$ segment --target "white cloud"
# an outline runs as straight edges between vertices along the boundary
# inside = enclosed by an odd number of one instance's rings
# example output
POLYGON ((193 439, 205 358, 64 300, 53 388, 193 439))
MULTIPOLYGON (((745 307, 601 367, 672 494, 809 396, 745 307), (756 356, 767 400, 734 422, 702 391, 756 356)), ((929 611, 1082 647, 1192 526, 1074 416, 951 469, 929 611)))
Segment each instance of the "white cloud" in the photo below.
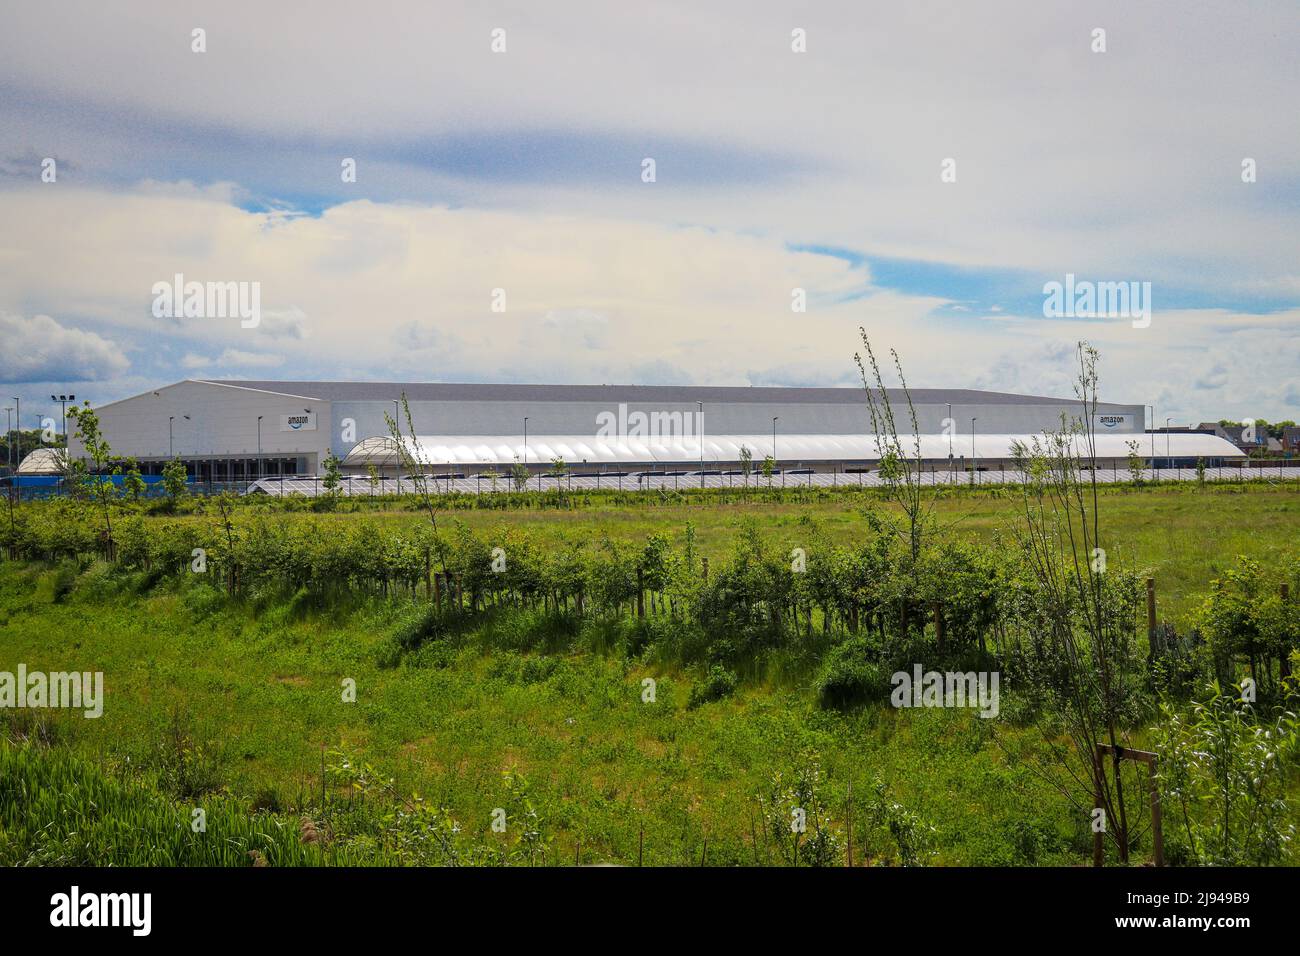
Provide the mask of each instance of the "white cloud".
POLYGON ((181 359, 180 366, 186 369, 196 369, 231 366, 240 367, 269 368, 278 367, 284 364, 284 357, 276 354, 247 352, 229 348, 213 359, 196 353, 188 353, 181 359))
POLYGON ((95 333, 64 326, 48 315, 38 314, 30 318, 0 311, 0 341, 4 346, 6 358, 0 365, 0 380, 15 383, 68 382, 87 382, 111 378, 125 372, 129 365, 127 358, 115 343, 95 333))
POLYGON ((992 0, 955 11, 947 0, 872 5, 829 0, 792 13, 788 4, 758 0, 660 0, 651 18, 596 0, 542 6, 402 5, 400 32, 360 23, 345 0, 314 4, 309 39, 292 9, 235 1, 205 11, 209 53, 189 52, 190 14, 165 0, 141 0, 125 18, 109 4, 85 2, 16 6, 0 39, 0 80, 22 94, 0 118, 0 154, 27 155, 35 144, 54 142, 90 176, 154 176, 153 163, 179 156, 172 174, 258 188, 273 182, 294 195, 338 195, 340 156, 358 157, 360 195, 453 198, 459 205, 711 225, 931 261, 1184 282, 1218 290, 1295 296, 1300 283, 1295 266, 1300 129, 1289 116, 1300 81, 1293 0, 1257 0, 1225 30, 1223 12, 1174 0, 1100 0, 1083 8, 1070 0, 992 0), (594 143, 606 151, 574 180, 553 174, 594 143), (644 187, 637 178, 642 155, 660 155, 660 182, 644 187), (489 53, 488 31, 504 22, 511 38, 507 55, 489 53), (1109 52, 1092 54, 1089 35, 1098 22, 1108 24, 1109 52), (788 39, 794 22, 808 31, 808 53, 792 54, 788 39), (1248 155, 1259 162, 1258 184, 1240 182, 1240 161, 1248 155), (958 183, 939 183, 939 161, 957 159, 958 183), (439 146, 453 136, 468 141, 465 155, 439 146), (492 137, 522 137, 522 148, 505 148, 492 137), (537 130, 556 138, 529 150, 537 130))
POLYGON ((217 359, 215 364, 219 366, 238 366, 264 368, 271 368, 283 365, 285 360, 283 356, 275 354, 246 352, 234 349, 225 349, 217 359))
POLYGON ((43 312, 69 306, 119 342, 139 342, 163 381, 195 368, 281 368, 287 376, 597 382, 686 381, 709 384, 850 382, 859 324, 880 344, 897 346, 915 386, 962 386, 1069 395, 1071 346, 1081 337, 1102 348, 1104 393, 1113 400, 1155 402, 1170 412, 1219 418, 1222 403, 1232 417, 1295 417, 1285 387, 1300 364, 1300 309, 1257 316, 1214 310, 1156 310, 1149 330, 1132 329, 1130 322, 1047 321, 1036 315, 952 313, 949 300, 874 288, 866 271, 839 257, 794 250, 775 236, 617 219, 359 201, 265 229, 267 218, 211 197, 70 190, 0 192, 0 246, 14 250, 0 259, 0 299, 35 303, 43 312), (178 272, 194 280, 260 281, 264 323, 257 329, 241 329, 238 320, 156 320, 149 311, 151 285, 178 272), (186 342, 174 372, 151 347, 161 335, 186 342), (1215 365, 1222 389, 1190 395, 1190 386, 1215 365), (809 290, 809 312, 792 313, 790 291, 797 286, 809 290), (492 289, 507 291, 507 313, 492 313, 492 289))

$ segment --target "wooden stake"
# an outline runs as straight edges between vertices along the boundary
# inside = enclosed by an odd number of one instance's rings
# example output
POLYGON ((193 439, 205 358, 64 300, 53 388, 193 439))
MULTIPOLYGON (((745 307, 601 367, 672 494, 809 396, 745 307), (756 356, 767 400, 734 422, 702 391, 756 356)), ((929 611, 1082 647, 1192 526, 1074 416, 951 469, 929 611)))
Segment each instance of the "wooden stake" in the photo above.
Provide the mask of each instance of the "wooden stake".
MULTIPOLYGON (((1164 867, 1164 855, 1161 812, 1158 784, 1158 755, 1152 752, 1120 747, 1113 748, 1107 744, 1100 744, 1097 748, 1097 758, 1099 768, 1105 765, 1101 761, 1102 754, 1115 754, 1120 760, 1128 759, 1146 763, 1148 767, 1149 791, 1152 819, 1153 861, 1155 866, 1164 867)), ((1097 846, 1095 841, 1094 848, 1094 862, 1096 866, 1097 846)))
POLYGON ((852 782, 850 778, 848 782, 847 795, 847 809, 846 813, 847 827, 847 843, 846 866, 850 868, 853 866, 853 859, 852 802, 852 782))
POLYGON ((1149 642, 1155 634, 1156 630, 1156 608, 1155 583, 1153 578, 1146 578, 1146 587, 1147 623, 1148 636, 1149 642))
MULTIPOLYGON (((1291 675, 1290 657, 1285 648, 1280 652, 1280 678, 1285 679, 1291 675)), ((1280 595, 1283 606, 1284 614, 1287 610, 1286 606, 1289 602, 1289 585, 1283 582, 1280 587, 1280 595)))
POLYGON ((1158 758, 1153 754, 1148 764, 1148 775, 1149 779, 1152 822, 1153 853, 1155 866, 1164 867, 1164 855, 1159 788, 1157 776, 1158 758))
MULTIPOLYGON (((1101 748, 1099 747, 1094 755, 1094 810, 1101 809, 1104 816, 1105 811, 1102 787, 1102 775, 1104 771, 1104 764, 1101 758, 1101 748)), ((1099 868, 1104 865, 1104 834, 1100 831, 1094 831, 1093 838, 1093 866, 1099 868)))

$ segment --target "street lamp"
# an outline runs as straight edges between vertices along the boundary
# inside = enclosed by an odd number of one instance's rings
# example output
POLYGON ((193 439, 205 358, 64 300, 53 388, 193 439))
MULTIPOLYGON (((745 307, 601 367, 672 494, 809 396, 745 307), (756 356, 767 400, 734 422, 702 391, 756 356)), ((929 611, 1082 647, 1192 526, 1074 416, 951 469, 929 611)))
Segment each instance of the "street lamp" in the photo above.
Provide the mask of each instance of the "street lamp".
POLYGON ((6 441, 7 464, 13 469, 12 419, 13 407, 5 407, 7 424, 5 441, 6 441))
POLYGON ((697 401, 698 411, 700 469, 700 487, 703 488, 705 483, 704 476, 704 434, 703 401, 697 401))
POLYGON ((261 424, 264 416, 260 415, 257 418, 257 445, 258 467, 258 479, 260 480, 263 476, 262 450, 261 441, 261 424))
POLYGON ((61 403, 62 409, 62 417, 63 433, 65 440, 65 447, 67 443, 66 414, 66 406, 68 402, 75 402, 75 395, 60 395, 56 396, 52 394, 51 401, 61 403))
MULTIPOLYGON (((527 428, 529 417, 525 416, 523 419, 523 464, 525 471, 525 491, 526 485, 527 455, 528 447, 527 428)), ((541 478, 539 474, 539 490, 541 490, 541 478)))
POLYGON ((971 453, 972 475, 972 483, 974 482, 975 476, 977 470, 976 463, 975 434, 975 424, 978 417, 971 417, 971 453))
POLYGON ((1155 472, 1154 444, 1155 424, 1156 418, 1154 405, 1147 405, 1146 407, 1150 412, 1150 427, 1149 431, 1150 437, 1150 462, 1153 473, 1153 481, 1156 477, 1155 472))
POLYGON ((952 403, 946 403, 947 407, 947 417, 945 421, 945 429, 948 433, 948 438, 949 450, 948 457, 950 468, 950 484, 952 483, 954 462, 954 456, 952 443, 953 439, 953 427, 954 423, 952 417, 952 403))
POLYGON ((21 403, 19 397, 12 397, 16 404, 15 418, 16 428, 15 440, 17 450, 15 454, 15 467, 21 464, 22 460, 21 453, 21 442, 22 438, 21 419, 21 403))
POLYGON ((1171 466, 1170 453, 1170 432, 1169 430, 1172 417, 1166 417, 1166 448, 1167 466, 1171 466))
MULTIPOLYGON (((777 428, 777 423, 779 420, 779 416, 774 416, 772 420, 773 422, 773 451, 772 455, 774 468, 777 462, 777 446, 776 442, 777 428)), ((783 475, 783 485, 784 483, 784 473, 783 475)))

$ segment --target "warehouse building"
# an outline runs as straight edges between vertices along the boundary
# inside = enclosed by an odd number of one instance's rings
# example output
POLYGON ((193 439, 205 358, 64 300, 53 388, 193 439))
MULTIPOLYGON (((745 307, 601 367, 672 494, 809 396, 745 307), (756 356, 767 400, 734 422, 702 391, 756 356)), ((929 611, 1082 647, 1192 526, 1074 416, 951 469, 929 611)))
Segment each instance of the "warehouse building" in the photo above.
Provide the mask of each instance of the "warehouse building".
MULTIPOLYGON (((870 468, 879 458, 865 395, 860 388, 550 385, 187 380, 95 409, 116 456, 137 458, 146 474, 156 474, 170 457, 180 458, 196 481, 244 481, 262 477, 318 475, 331 453, 342 459, 344 473, 396 476, 400 465, 385 416, 400 418, 404 444, 426 473, 465 474, 508 471, 517 461, 537 473, 561 458, 574 473, 733 471, 747 453, 756 471, 769 455, 783 471, 850 472, 870 468), (398 407, 403 396, 408 400, 415 435, 398 407)), ((1082 411, 1077 400, 960 389, 912 389, 921 458, 932 467, 1006 467, 1013 443, 1061 426, 1062 415, 1076 420, 1082 411)), ((1133 441, 1142 457, 1200 458, 1213 465, 1243 456, 1229 441, 1200 434, 1161 436, 1158 450, 1145 432, 1145 406, 1105 403, 1096 408, 1097 456, 1114 464, 1126 459, 1133 441)), ((899 433, 911 433, 907 401, 901 390, 889 390, 899 433)), ((84 458, 84 449, 71 438, 72 458, 84 458)), ((913 455, 913 439, 904 439, 904 454, 913 455)))

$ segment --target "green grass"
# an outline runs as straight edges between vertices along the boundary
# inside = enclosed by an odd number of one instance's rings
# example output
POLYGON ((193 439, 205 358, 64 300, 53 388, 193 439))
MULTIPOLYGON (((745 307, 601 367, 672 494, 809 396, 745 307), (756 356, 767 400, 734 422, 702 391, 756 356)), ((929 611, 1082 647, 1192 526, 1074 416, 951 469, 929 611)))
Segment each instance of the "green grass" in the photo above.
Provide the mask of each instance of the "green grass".
MULTIPOLYGON (((523 773, 542 821, 547 862, 636 862, 643 837, 645 864, 779 862, 756 801, 778 773, 789 775, 814 751, 820 758, 831 825, 842 834, 852 824, 857 861, 896 862, 901 847, 867 805, 876 782, 932 835, 933 863, 1019 865, 1085 862, 1091 845, 1085 822, 1034 769, 1041 742, 1038 730, 999 720, 997 731, 968 711, 867 708, 846 715, 820 711, 805 675, 769 675, 717 700, 689 707, 691 689, 705 675, 633 663, 598 646, 571 645, 547 656, 493 650, 483 633, 428 645, 392 667, 390 636, 410 611, 398 604, 354 597, 320 608, 301 598, 260 605, 234 601, 188 576, 160 588, 102 565, 0 565, 0 668, 103 671, 107 701, 97 721, 62 712, 1 712, 0 863, 245 864, 254 849, 271 863, 452 862, 445 848, 424 849, 394 806, 444 808, 458 823, 463 860, 494 862, 519 836, 491 832, 492 809, 512 805, 504 774, 523 773), (350 788, 330 773, 322 806, 322 760, 340 766, 338 751, 392 785, 376 789, 350 788), (324 852, 298 838, 303 815, 335 834, 324 852), (191 834, 187 824, 196 806, 208 812, 207 834, 191 834), (641 702, 645 677, 657 680, 657 702, 641 702), (342 701, 343 679, 356 681, 356 703, 342 701)), ((1186 612, 1238 552, 1266 561, 1293 541, 1300 524, 1300 494, 1257 487, 1249 491, 1150 490, 1103 497, 1103 515, 1115 553, 1155 572, 1163 609, 1186 612)), ((604 533, 635 540, 656 529, 678 536, 690 520, 704 554, 724 554, 739 523, 750 519, 779 540, 798 543, 809 515, 834 541, 849 541, 862 531, 861 502, 832 499, 804 503, 686 504, 563 511, 458 512, 453 517, 481 530, 522 522, 555 539, 604 533)), ((1014 519, 1014 500, 973 494, 941 500, 938 511, 953 533, 986 540, 1014 519)), ((382 521, 415 521, 411 514, 392 513, 382 521)))
MULTIPOLYGON (((1300 529, 1300 487, 1295 484, 1221 484, 1199 488, 1191 484, 1139 488, 1103 487, 1099 501, 1103 542, 1112 565, 1146 568, 1155 576, 1161 617, 1183 624, 1208 586, 1242 554, 1265 563, 1294 548, 1300 529)), ((789 547, 808 544, 810 519, 832 543, 851 543, 864 533, 863 509, 870 507, 894 515, 899 510, 879 493, 848 491, 814 493, 802 501, 792 489, 781 498, 744 501, 734 494, 726 504, 716 503, 717 494, 687 495, 666 499, 654 493, 632 504, 614 504, 605 495, 581 495, 572 509, 450 510, 439 515, 445 526, 457 522, 481 533, 522 526, 556 541, 606 536, 640 543, 652 532, 666 533, 680 546, 687 521, 693 524, 700 553, 719 559, 728 552, 742 523, 751 522, 778 544, 789 547)), ((1020 517, 1021 500, 1016 489, 954 490, 936 496, 934 513, 944 533, 991 545, 1000 531, 1005 537, 1020 517)), ((382 522, 404 523, 417 520, 408 511, 372 510, 368 502, 358 501, 356 505, 382 522)), ((321 516, 341 522, 356 520, 351 513, 321 516)))
MULTIPOLYGON (((160 829, 160 815, 180 828, 192 807, 267 804, 285 811, 276 823, 265 819, 255 834, 294 828, 299 811, 320 819, 321 747, 372 763, 401 792, 449 809, 470 840, 491 846, 490 813, 507 800, 501 774, 516 769, 533 781, 556 861, 571 861, 581 841, 583 861, 634 861, 643 827, 646 864, 697 863, 707 834, 709 863, 752 863, 751 816, 773 773, 793 768, 807 749, 821 753, 837 827, 848 825, 847 785, 866 795, 877 778, 886 782, 893 798, 938 827, 939 863, 1030 863, 1074 860, 1087 844, 1039 779, 1000 752, 969 713, 867 711, 846 717, 820 713, 800 690, 753 685, 720 702, 688 708, 689 677, 659 672, 656 703, 641 703, 643 670, 594 654, 564 654, 547 666, 528 666, 539 658, 467 647, 408 666, 383 669, 375 661, 397 614, 382 604, 293 615, 285 606, 259 616, 249 607, 222 609, 206 588, 141 598, 97 587, 94 570, 57 603, 47 603, 38 585, 56 572, 2 568, 5 662, 25 661, 31 668, 103 670, 106 684, 105 714, 97 720, 47 711, 58 751, 72 750, 114 775, 135 766, 151 781, 163 772, 157 750, 179 719, 195 747, 216 755, 217 790, 175 797, 171 810, 153 790, 136 793, 142 840, 160 829), (357 681, 357 703, 342 703, 340 681, 347 676, 357 681)), ((103 785, 82 771, 83 796, 50 798, 1 818, 10 844, 27 845, 22 814, 51 815, 69 803, 100 805, 103 785)), ((197 851, 201 838, 188 838, 164 849, 113 856, 114 862, 218 862, 227 858, 197 851)), ((864 809, 858 809, 854 852, 889 859, 894 851, 886 834, 869 832, 864 809)), ((33 859, 93 862, 81 845, 56 843, 33 859)), ((35 780, 62 780, 69 773, 61 757, 59 767, 36 774, 35 780)), ((330 783, 330 807, 341 807, 348 795, 330 783)), ((219 831, 223 811, 209 812, 209 834, 219 831)), ((233 838, 241 851, 252 836, 241 829, 233 838)), ((759 860, 768 858, 759 822, 759 860)), ((280 850, 283 862, 310 862, 280 850)))

